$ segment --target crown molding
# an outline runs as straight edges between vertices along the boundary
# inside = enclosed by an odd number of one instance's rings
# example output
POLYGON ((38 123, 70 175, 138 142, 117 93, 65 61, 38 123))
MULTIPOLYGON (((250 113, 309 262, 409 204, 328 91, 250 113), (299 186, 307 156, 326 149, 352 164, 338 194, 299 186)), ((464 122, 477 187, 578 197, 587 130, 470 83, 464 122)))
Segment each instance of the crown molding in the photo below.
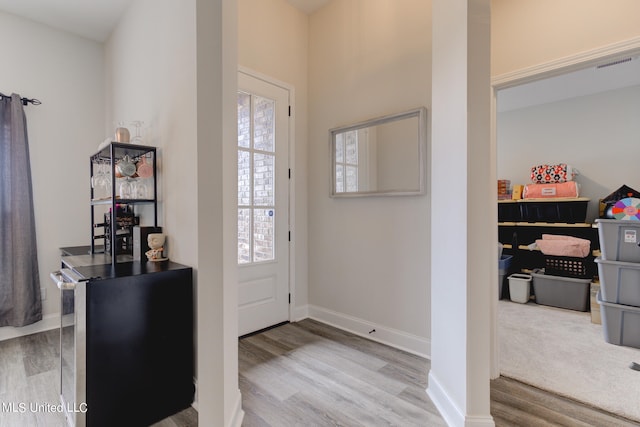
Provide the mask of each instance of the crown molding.
POLYGON ((640 55, 640 37, 636 37, 591 50, 586 51, 540 64, 506 73, 496 76, 491 79, 491 84, 494 89, 501 89, 567 73, 613 60, 625 56, 633 56, 640 55))

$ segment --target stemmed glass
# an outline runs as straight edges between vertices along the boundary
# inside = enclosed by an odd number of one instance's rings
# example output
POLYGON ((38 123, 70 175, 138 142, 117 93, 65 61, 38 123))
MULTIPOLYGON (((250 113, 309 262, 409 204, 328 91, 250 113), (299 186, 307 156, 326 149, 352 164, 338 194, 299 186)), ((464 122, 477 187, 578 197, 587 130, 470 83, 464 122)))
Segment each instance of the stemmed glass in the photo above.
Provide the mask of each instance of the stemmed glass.
POLYGON ((127 177, 125 177, 120 184, 119 189, 119 194, 121 199, 130 199, 134 197, 134 185, 131 181, 131 178, 127 177))
POLYGON ((148 197, 147 187, 145 183, 143 182, 141 178, 137 178, 135 182, 132 190, 133 196, 133 198, 140 199, 147 199, 148 197))
POLYGON ((91 182, 92 188, 97 189, 104 187, 104 191, 107 195, 110 190, 111 184, 111 169, 109 163, 102 160, 98 160, 94 163, 95 169, 93 176, 91 178, 91 182))
POLYGON ((132 121, 131 123, 135 128, 135 136, 131 139, 131 143, 137 144, 141 144, 142 140, 141 129, 144 123, 143 121, 132 121))

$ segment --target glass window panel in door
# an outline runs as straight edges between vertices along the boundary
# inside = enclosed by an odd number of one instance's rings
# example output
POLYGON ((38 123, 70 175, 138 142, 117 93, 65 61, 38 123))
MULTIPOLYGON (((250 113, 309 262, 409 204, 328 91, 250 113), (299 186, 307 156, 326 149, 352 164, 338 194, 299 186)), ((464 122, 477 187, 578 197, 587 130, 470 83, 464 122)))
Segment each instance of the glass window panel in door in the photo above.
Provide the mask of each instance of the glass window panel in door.
POLYGON ((275 101, 265 97, 239 92, 238 97, 238 264, 245 264, 275 260, 275 253, 274 227, 275 203, 275 101))
POLYGON ((238 204, 244 206, 251 204, 251 153, 246 150, 238 150, 238 204))
POLYGON ((253 204, 257 206, 272 206, 275 204, 274 189, 275 156, 271 154, 254 153, 254 167, 253 171, 254 181, 254 199, 253 204))
POLYGON ((238 147, 249 148, 251 140, 251 95, 243 92, 239 92, 238 95, 238 147))
POLYGON ((253 216, 254 229, 253 238, 254 236, 253 251, 254 262, 266 261, 270 261, 275 258, 274 245, 274 223, 275 211, 272 207, 271 209, 254 209, 254 218, 253 216))
POLYGON ((275 150, 275 101, 258 96, 254 96, 254 118, 253 122, 254 130, 254 142, 253 147, 257 150, 272 152, 275 150))
POLYGON ((251 225, 251 209, 242 208, 238 210, 238 264, 245 264, 251 262, 251 249, 252 243, 251 238, 252 234, 251 225))

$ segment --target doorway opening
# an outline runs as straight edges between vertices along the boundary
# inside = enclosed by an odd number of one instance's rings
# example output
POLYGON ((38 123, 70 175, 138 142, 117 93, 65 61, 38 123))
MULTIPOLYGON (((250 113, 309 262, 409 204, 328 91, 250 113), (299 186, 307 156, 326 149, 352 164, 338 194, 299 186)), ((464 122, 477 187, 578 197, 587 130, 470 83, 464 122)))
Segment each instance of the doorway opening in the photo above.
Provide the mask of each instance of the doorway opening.
POLYGON ((290 94, 289 90, 260 77, 241 70, 238 74, 238 218, 238 297, 239 335, 242 336, 289 320, 290 293, 289 288, 289 131, 290 94))
MULTIPOLYGON (((632 79, 628 81, 621 77, 605 77, 603 84, 609 84, 598 91, 595 83, 586 81, 582 82, 587 91, 571 93, 571 85, 580 86, 574 79, 584 79, 590 74, 595 78, 607 73, 618 73, 625 71, 622 67, 636 67, 640 61, 635 59, 640 52, 640 39, 633 44, 626 43, 623 50, 620 46, 612 46, 589 55, 581 55, 573 57, 541 67, 526 69, 521 72, 498 78, 493 80, 494 102, 493 136, 497 171, 500 179, 508 178, 508 166, 504 168, 505 156, 501 156, 499 150, 507 143, 504 138, 512 129, 505 129, 501 120, 505 120, 508 115, 510 127, 517 120, 523 120, 524 115, 530 111, 535 115, 539 128, 550 127, 541 119, 545 116, 558 119, 558 111, 569 109, 574 115, 587 107, 590 96, 594 101, 603 97, 597 94, 603 91, 619 91, 618 94, 623 94, 626 87, 635 85, 636 90, 640 90, 640 82, 636 78, 640 73, 627 70, 632 79), (542 107, 537 106, 525 95, 532 90, 537 98, 544 93, 543 86, 559 83, 555 90, 551 90, 547 98, 535 102, 548 104, 547 113, 542 112, 542 107), (568 96, 579 97, 571 104, 565 100, 568 96), (507 111, 506 105, 512 103, 512 110, 507 111), (559 97, 559 93, 565 93, 564 97, 559 97), (568 108, 569 105, 575 105, 575 108, 568 108)), ((578 182, 584 181, 582 196, 588 195, 591 200, 586 222, 592 221, 598 217, 597 206, 597 199, 606 196, 612 190, 625 183, 620 180, 616 187, 610 183, 604 183, 591 172, 596 164, 604 158, 594 149, 590 149, 587 154, 570 157, 579 159, 587 169, 577 178, 578 182), (594 162, 587 165, 587 157, 594 162)), ((530 378, 520 378, 526 382, 536 385, 536 381, 544 381, 541 370, 551 365, 545 365, 562 359, 569 371, 587 366, 585 362, 600 353, 619 353, 620 347, 606 343, 599 329, 599 344, 609 348, 604 351, 599 351, 594 348, 583 350, 582 357, 573 358, 559 348, 554 353, 555 361, 543 359, 544 350, 538 347, 530 360, 540 369, 531 369, 530 378), (561 353, 567 357, 560 357, 561 353)), ((504 373, 505 356, 504 347, 505 339, 504 331, 500 331, 500 305, 503 309, 506 304, 518 304, 502 301, 495 302, 493 307, 495 318, 493 378, 504 373)), ((630 154, 617 140, 616 131, 620 130, 613 126, 608 129, 604 122, 607 114, 597 114, 599 124, 607 136, 602 138, 600 150, 608 151, 615 150, 617 144, 621 152, 630 154)), ((549 150, 549 163, 555 160, 559 162, 584 147, 585 139, 578 137, 577 131, 574 135, 564 133, 564 138, 568 140, 574 137, 578 147, 568 148, 556 143, 553 151, 549 150)), ((594 392, 592 402, 576 393, 570 396, 606 410, 617 412, 610 407, 603 406, 600 392, 594 392)), ((588 374, 576 376, 596 378, 596 374, 606 376, 609 369, 617 369, 610 363, 600 363, 598 367, 590 370, 588 374)), ((564 383, 572 385, 576 392, 581 388, 586 396, 588 390, 577 381, 565 380, 564 383)), ((631 359, 624 362, 622 368, 623 375, 632 376, 628 368, 631 359)), ((582 124, 585 129, 593 119, 584 115, 582 124)), ((584 323, 585 328, 593 327, 586 312, 584 323)), ((560 314, 558 308, 548 312, 548 318, 560 314)), ((567 395, 567 391, 555 388, 549 391, 567 395)), ((550 381, 538 386, 550 389, 550 381)), ((556 329, 568 328, 567 324, 558 324, 556 329)), ((581 170, 581 164, 573 164, 577 169, 581 170)), ((543 144, 539 144, 536 148, 542 150, 543 144)), ((569 347, 571 340, 564 340, 569 347)), ((509 311, 516 309, 508 305, 509 311)), ((631 350, 628 354, 639 354, 631 350)), ((616 381, 609 378, 608 383, 616 381)), ((626 414, 630 419, 633 414, 626 414)), ((523 327, 522 334, 527 333, 523 327)), ((522 169, 521 162, 517 167, 522 169)), ((539 306, 542 311, 545 306, 539 306)))

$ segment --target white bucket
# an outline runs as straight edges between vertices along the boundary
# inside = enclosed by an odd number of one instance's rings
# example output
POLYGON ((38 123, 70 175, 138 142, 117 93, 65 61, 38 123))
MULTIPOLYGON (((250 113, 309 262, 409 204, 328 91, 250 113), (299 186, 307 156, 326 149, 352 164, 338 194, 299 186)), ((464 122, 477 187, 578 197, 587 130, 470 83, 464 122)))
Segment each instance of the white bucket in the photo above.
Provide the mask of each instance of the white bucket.
POLYGON ((532 279, 532 276, 528 274, 515 273, 508 277, 509 281, 509 287, 510 297, 511 301, 519 303, 526 303, 529 301, 530 291, 530 287, 532 279))

